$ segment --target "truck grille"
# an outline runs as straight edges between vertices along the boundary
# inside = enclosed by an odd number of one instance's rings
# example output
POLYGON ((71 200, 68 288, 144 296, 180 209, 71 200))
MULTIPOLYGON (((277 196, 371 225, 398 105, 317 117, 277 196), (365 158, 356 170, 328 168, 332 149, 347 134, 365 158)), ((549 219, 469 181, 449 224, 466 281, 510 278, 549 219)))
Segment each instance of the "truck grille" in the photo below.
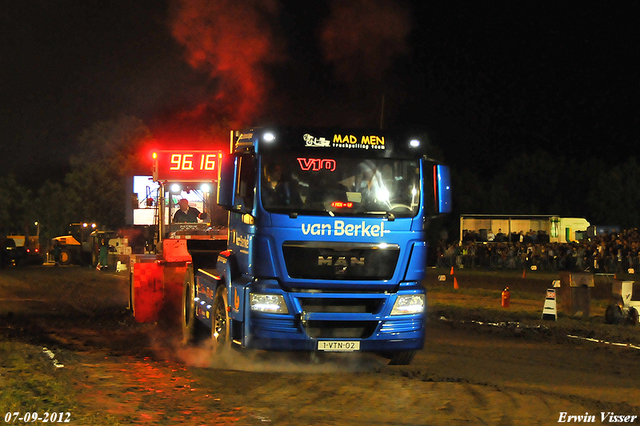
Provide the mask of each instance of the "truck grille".
POLYGON ((291 278, 333 280, 387 280, 392 278, 396 267, 400 252, 399 245, 369 244, 333 243, 319 242, 302 242, 291 241, 283 243, 283 253, 288 274, 291 278))
POLYGON ((376 298, 360 299, 310 298, 298 298, 302 311, 312 313, 359 313, 378 314, 384 303, 384 299, 374 299, 376 298))
POLYGON ((377 326, 377 322, 371 321, 308 321, 304 328, 308 336, 312 338, 353 338, 364 339, 370 337, 374 332, 377 326))

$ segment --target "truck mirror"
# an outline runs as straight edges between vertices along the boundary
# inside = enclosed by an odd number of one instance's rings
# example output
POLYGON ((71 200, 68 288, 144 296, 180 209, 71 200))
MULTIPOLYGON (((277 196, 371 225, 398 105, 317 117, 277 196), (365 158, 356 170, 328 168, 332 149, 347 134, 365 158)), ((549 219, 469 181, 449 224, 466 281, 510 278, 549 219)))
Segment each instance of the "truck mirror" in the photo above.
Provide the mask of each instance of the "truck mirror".
POLYGON ((235 172, 236 168, 235 166, 237 157, 233 155, 223 157, 220 169, 220 176, 218 180, 217 204, 226 210, 230 210, 234 208, 235 178, 235 172))
POLYGON ((436 189, 436 200, 437 212, 441 214, 446 213, 450 213, 452 209, 451 188, 450 168, 447 166, 437 164, 434 168, 434 186, 436 189))
POLYGON ((436 217, 441 214, 450 213, 452 209, 450 167, 439 164, 430 160, 423 160, 423 167, 425 178, 430 175, 432 178, 431 183, 425 182, 425 206, 428 216, 436 217))

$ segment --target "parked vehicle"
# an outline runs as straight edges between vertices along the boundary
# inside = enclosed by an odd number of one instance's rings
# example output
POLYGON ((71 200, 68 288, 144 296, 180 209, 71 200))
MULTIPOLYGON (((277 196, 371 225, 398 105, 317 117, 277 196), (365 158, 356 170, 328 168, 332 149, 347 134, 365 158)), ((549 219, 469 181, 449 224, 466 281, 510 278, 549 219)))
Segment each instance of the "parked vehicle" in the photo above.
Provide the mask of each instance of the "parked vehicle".
POLYGON ((44 258, 40 252, 37 237, 33 237, 21 235, 9 235, 4 240, 2 247, 2 260, 0 260, 1 266, 13 265, 17 266, 34 265, 40 265, 44 263, 44 258))
POLYGON ((93 259, 94 245, 92 241, 91 235, 97 228, 96 223, 79 222, 69 224, 69 231, 67 235, 59 236, 52 239, 52 256, 57 264, 68 265, 72 264, 81 265, 90 265, 93 259))

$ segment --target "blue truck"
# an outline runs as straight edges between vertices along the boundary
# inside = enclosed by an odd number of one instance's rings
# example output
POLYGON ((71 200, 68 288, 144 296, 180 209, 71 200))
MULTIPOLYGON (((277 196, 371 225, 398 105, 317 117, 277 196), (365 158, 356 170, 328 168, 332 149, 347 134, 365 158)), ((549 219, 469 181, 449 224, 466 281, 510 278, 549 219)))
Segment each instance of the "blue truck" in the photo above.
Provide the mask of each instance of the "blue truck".
POLYGON ((447 167, 426 158, 423 143, 407 134, 390 134, 380 131, 274 128, 256 128, 231 134, 231 153, 221 161, 216 204, 228 211, 228 237, 226 249, 218 252, 215 261, 194 261, 189 264, 183 286, 182 327, 185 342, 193 342, 203 333, 210 333, 217 351, 237 347, 274 351, 343 352, 372 352, 386 357, 390 364, 408 365, 425 342, 426 292, 421 282, 425 278, 427 254, 426 232, 431 219, 451 209, 450 175, 447 167))

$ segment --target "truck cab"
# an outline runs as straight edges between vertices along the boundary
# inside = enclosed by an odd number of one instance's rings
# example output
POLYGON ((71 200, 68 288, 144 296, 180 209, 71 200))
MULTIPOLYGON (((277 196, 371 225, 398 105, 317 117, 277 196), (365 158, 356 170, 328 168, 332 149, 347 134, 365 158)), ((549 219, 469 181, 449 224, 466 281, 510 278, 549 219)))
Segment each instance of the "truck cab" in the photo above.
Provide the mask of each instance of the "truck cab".
POLYGON ((220 346, 234 346, 277 351, 323 351, 340 352, 369 351, 387 356, 392 364, 408 364, 425 340, 426 292, 421 282, 425 276, 427 253, 426 230, 432 217, 450 210, 451 203, 448 168, 426 159, 422 144, 408 135, 390 134, 374 131, 259 128, 233 133, 231 154, 222 162, 217 203, 229 212, 229 236, 226 250, 219 254, 215 272, 196 271, 193 301, 186 299, 185 312, 193 312, 193 318, 185 317, 183 326, 196 321, 209 327, 220 346))

